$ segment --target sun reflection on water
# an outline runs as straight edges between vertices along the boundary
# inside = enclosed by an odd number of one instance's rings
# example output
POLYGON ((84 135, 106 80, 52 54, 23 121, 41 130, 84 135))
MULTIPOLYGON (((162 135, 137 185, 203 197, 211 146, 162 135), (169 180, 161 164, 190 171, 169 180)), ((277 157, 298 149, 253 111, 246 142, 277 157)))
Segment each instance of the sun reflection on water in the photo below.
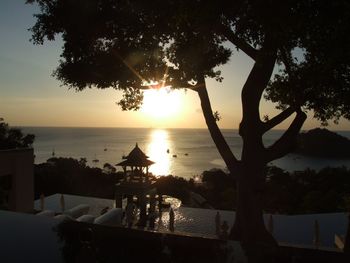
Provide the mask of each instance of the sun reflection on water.
POLYGON ((152 131, 151 136, 151 141, 147 148, 147 154, 151 160, 155 162, 150 168, 150 172, 157 176, 168 175, 170 174, 170 167, 171 163, 169 154, 167 152, 171 145, 168 136, 168 132, 165 130, 158 129, 152 131))

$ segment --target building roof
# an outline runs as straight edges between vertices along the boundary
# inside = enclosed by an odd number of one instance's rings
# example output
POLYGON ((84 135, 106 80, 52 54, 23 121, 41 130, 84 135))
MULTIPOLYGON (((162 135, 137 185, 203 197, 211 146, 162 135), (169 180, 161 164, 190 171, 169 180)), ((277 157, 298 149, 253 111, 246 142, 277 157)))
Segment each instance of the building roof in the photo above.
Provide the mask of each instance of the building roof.
POLYGON ((145 167, 154 164, 154 162, 150 160, 148 160, 149 157, 139 148, 137 143, 136 142, 135 148, 130 152, 128 156, 125 157, 126 160, 123 161, 117 164, 117 166, 134 166, 145 167))

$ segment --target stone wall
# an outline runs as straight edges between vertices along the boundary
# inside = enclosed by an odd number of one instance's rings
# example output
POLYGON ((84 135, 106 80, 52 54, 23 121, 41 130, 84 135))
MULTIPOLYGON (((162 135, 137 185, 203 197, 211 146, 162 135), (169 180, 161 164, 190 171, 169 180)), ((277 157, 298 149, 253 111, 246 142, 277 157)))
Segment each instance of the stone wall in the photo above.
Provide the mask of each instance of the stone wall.
POLYGON ((6 183, 8 188, 6 191, 8 192, 8 209, 12 211, 23 212, 33 212, 34 194, 34 183, 33 174, 34 158, 33 149, 29 148, 23 149, 0 150, 0 179, 6 179, 2 181, 9 181, 9 183, 6 183))

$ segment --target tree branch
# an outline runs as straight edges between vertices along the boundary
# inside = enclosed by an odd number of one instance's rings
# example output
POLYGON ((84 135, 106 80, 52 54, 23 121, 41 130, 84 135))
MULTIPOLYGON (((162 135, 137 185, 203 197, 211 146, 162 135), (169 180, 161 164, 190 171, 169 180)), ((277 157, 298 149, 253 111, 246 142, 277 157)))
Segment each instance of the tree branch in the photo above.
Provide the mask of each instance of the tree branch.
POLYGON ((263 133, 264 133, 273 128, 284 121, 285 120, 291 115, 295 112, 295 108, 293 107, 288 107, 287 109, 281 112, 277 115, 271 119, 263 123, 263 133))
POLYGON ((306 114, 299 109, 297 113, 295 118, 289 127, 281 137, 281 138, 277 140, 274 144, 266 149, 266 163, 270 162, 271 161, 282 157, 289 153, 296 147, 297 137, 299 133, 301 128, 307 117, 306 114))
POLYGON ((282 56, 282 61, 285 66, 286 71, 291 77, 292 71, 292 65, 291 67, 292 60, 291 56, 286 49, 282 47, 280 50, 281 58, 282 56))
POLYGON ((197 92, 199 96, 201 102, 201 106, 203 113, 208 129, 215 144, 227 167, 231 173, 237 170, 239 162, 232 152, 228 145, 219 128, 217 124, 212 110, 210 101, 206 87, 204 76, 198 83, 195 88, 190 88, 197 92))
POLYGON ((220 25, 218 29, 222 34, 225 37, 231 42, 238 48, 242 50, 245 53, 251 58, 254 60, 256 60, 257 59, 258 51, 243 40, 239 38, 233 33, 231 29, 230 30, 227 26, 221 25, 220 25))
POLYGON ((260 50, 256 61, 243 87, 241 96, 242 102, 242 110, 243 116, 242 121, 240 127, 240 132, 241 136, 249 133, 252 135, 254 130, 255 135, 261 132, 262 123, 260 119, 259 106, 262 94, 266 87, 270 79, 275 65, 277 49, 274 42, 272 38, 267 37, 265 41, 264 46, 260 50))

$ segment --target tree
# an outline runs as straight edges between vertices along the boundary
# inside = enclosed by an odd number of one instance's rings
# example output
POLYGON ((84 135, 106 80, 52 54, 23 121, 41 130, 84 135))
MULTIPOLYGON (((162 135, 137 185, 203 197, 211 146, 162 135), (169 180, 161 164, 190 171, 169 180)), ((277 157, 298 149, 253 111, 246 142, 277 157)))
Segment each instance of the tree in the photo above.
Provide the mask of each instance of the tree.
POLYGON ((104 172, 108 174, 112 174, 116 172, 116 168, 112 165, 108 163, 105 163, 103 166, 103 168, 104 172))
POLYGON ((123 109, 137 109, 142 101, 142 89, 149 88, 146 83, 157 83, 161 86, 170 85, 174 88, 186 88, 198 93, 208 129, 230 173, 236 177, 238 190, 236 220, 229 237, 248 243, 264 242, 276 243, 266 230, 263 222, 261 197, 264 191, 266 164, 289 153, 295 145, 297 136, 306 118, 305 111, 314 111, 314 117, 324 122, 333 119, 337 121, 341 117, 349 118, 350 97, 349 80, 349 44, 350 6, 345 0, 327 1, 303 0, 263 0, 210 1, 200 0, 155 1, 97 0, 66 1, 60 0, 27 0, 39 4, 41 11, 32 30, 34 44, 42 44, 46 39, 54 40, 56 35, 61 35, 64 43, 61 62, 54 74, 64 85, 80 90, 94 86, 101 89, 111 87, 125 91, 123 97, 119 103, 123 109), (217 124, 216 114, 212 110, 205 82, 205 78, 214 78, 218 81, 222 80, 218 66, 225 64, 236 50, 242 51, 254 61, 254 65, 242 89, 242 120, 238 130, 243 140, 242 158, 238 160, 231 151, 217 124), (275 143, 267 147, 263 143, 261 136, 294 114, 294 118, 287 130, 275 143), (259 103, 263 97, 274 102, 281 111, 276 117, 260 119, 259 103), (279 72, 272 78, 275 65, 279 65, 279 72), (233 44, 237 49, 231 49, 227 43, 233 44))
POLYGON ((4 122, 4 121, 1 117, 0 120, 0 150, 12 149, 17 148, 22 148, 31 147, 34 141, 35 137, 33 134, 30 134, 24 135, 20 129, 16 128, 10 128, 8 124, 4 122))

